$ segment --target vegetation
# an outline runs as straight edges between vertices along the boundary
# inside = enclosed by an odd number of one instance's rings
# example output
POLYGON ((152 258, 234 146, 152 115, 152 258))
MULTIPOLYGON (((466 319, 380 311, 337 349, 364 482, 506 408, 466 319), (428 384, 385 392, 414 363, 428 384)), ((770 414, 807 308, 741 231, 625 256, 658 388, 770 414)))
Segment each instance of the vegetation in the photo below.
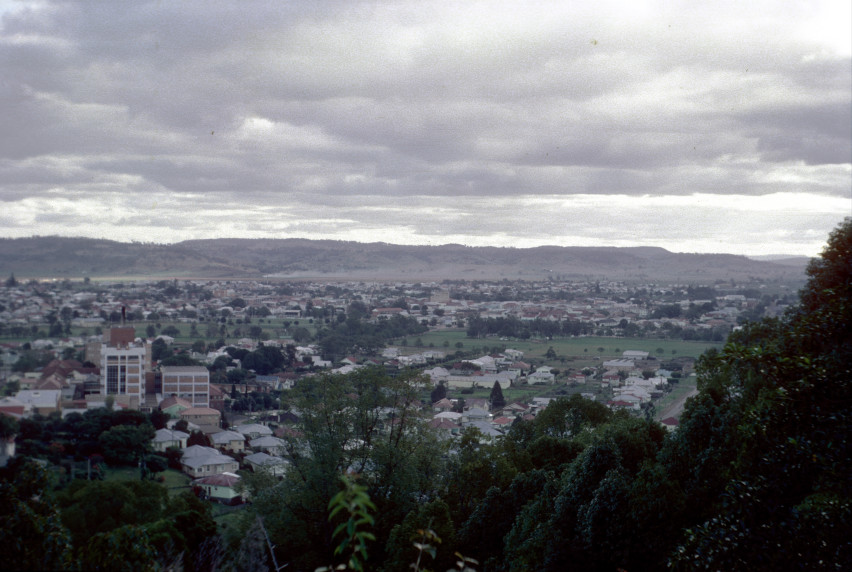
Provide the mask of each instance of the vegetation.
MULTIPOLYGON (((153 569, 159 567, 258 569, 270 560, 296 571, 328 566, 360 570, 446 569, 456 562, 484 571, 559 570, 843 570, 852 563, 852 451, 850 447, 852 412, 852 219, 834 231, 820 260, 811 264, 800 304, 781 317, 748 323, 721 347, 708 350, 697 363, 697 395, 688 400, 678 429, 671 433, 651 419, 614 411, 576 394, 556 400, 530 421, 516 420, 504 437, 494 441, 470 427, 457 438, 440 439, 428 426, 419 401, 426 398, 425 381, 411 370, 390 378, 382 368, 363 368, 349 375, 319 375, 302 380, 286 399, 302 423, 286 440, 291 469, 280 479, 267 474, 245 481, 254 502, 233 519, 220 537, 207 505, 187 494, 169 497, 164 486, 149 480, 55 482, 37 463, 15 458, 0 476, 0 535, 10 568, 153 569)), ((4 434, 17 430, 23 454, 54 461, 102 455, 114 464, 130 463, 142 453, 142 438, 157 420, 131 412, 103 410, 3 425, 4 434)), ((556 339, 540 346, 541 355, 555 361, 564 352, 556 339)), ((599 339, 586 346, 590 354, 607 355, 612 347, 599 339)), ((482 389, 493 401, 501 399, 495 387, 482 389)))

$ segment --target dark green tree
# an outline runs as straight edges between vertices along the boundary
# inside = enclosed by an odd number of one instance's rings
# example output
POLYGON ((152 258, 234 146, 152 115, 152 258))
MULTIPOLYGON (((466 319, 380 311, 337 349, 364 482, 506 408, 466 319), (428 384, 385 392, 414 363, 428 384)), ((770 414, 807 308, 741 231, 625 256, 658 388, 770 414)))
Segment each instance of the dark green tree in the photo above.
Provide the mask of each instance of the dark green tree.
POLYGON ((139 463, 142 456, 150 450, 150 445, 155 433, 153 426, 147 423, 139 426, 125 425, 117 425, 102 433, 98 439, 102 447, 104 456, 109 464, 130 465, 139 463))
POLYGON ((447 397, 447 389, 443 382, 439 382, 435 387, 430 393, 430 398, 432 403, 435 403, 447 397))
POLYGON ((19 457, 10 461, 8 465, 0 470, 0 546, 4 547, 3 568, 11 570, 51 570, 70 569, 72 562, 72 547, 70 535, 66 527, 62 524, 46 470, 34 462, 19 457))
MULTIPOLYGON (((695 524, 690 523, 685 542, 672 554, 671 565, 677 569, 689 569, 697 558, 710 569, 788 569, 791 562, 807 570, 846 568, 852 560, 852 547, 847 538, 852 525, 852 449, 850 442, 852 414, 852 386, 849 381, 852 350, 852 219, 847 219, 832 234, 820 259, 808 266, 809 281, 801 294, 801 305, 779 320, 764 319, 732 334, 727 347, 702 363, 699 399, 692 401, 684 416, 694 424, 702 413, 698 407, 712 407, 727 428, 710 443, 713 457, 723 463, 714 471, 709 466, 704 472, 715 479, 703 482, 707 499, 714 499, 695 524)), ((693 505, 693 497, 688 494, 686 502, 693 505)))
POLYGON ((151 350, 152 352, 152 360, 156 362, 166 358, 172 355, 172 352, 167 343, 163 339, 159 338, 152 342, 151 350))
POLYGON ((503 394, 501 385, 500 385, 499 381, 495 381, 490 394, 489 401, 490 401, 492 410, 496 410, 505 407, 506 401, 503 394))

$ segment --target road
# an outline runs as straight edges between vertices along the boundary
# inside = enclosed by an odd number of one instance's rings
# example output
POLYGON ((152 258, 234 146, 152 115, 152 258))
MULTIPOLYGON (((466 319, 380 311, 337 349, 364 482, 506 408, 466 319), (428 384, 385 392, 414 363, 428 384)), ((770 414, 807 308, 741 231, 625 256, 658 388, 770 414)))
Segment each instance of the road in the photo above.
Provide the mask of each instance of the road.
POLYGON ((687 399, 697 394, 699 389, 695 388, 685 394, 665 408, 657 418, 661 420, 670 417, 679 418, 683 411, 687 399))

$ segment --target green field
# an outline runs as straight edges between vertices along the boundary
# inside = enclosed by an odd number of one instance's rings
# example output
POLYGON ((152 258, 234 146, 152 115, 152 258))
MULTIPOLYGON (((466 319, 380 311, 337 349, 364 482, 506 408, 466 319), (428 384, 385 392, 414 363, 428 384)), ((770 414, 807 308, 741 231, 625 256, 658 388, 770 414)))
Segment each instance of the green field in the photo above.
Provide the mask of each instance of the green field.
POLYGON ((478 339, 468 338, 463 330, 443 330, 428 332, 416 337, 407 338, 408 348, 411 353, 432 347, 450 353, 460 349, 466 353, 476 348, 483 352, 491 352, 493 348, 510 348, 525 352, 525 360, 532 359, 543 360, 548 348, 552 346, 557 355, 557 360, 548 362, 555 367, 561 367, 561 357, 566 357, 566 365, 573 367, 582 367, 603 359, 610 359, 621 356, 623 351, 630 350, 648 351, 650 355, 659 359, 681 356, 697 358, 709 348, 721 348, 723 344, 719 342, 698 342, 678 340, 600 337, 558 338, 551 340, 501 340, 498 336, 478 339), (422 347, 414 345, 418 337, 422 341, 422 347), (584 365, 572 363, 577 361, 588 362, 584 365), (462 342, 462 348, 456 347, 458 342, 462 342))
MULTIPOLYGON (((161 476, 165 479, 163 483, 169 490, 169 495, 176 495, 186 491, 190 490, 190 486, 191 478, 182 472, 172 469, 167 470, 154 476, 158 477, 161 476)), ((135 467, 106 467, 104 476, 106 480, 139 480, 140 476, 139 468, 135 467)))

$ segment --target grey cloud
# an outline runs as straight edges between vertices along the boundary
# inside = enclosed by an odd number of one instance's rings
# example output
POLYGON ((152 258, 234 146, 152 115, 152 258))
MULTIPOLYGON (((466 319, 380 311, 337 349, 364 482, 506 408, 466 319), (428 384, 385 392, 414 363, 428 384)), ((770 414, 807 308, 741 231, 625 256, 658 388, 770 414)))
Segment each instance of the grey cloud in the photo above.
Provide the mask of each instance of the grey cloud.
MULTIPOLYGON (((471 224, 462 206, 487 212, 487 221, 502 221, 503 213, 487 198, 588 195, 763 195, 783 190, 849 197, 848 166, 852 160, 852 65, 847 54, 826 57, 818 44, 787 37, 807 7, 790 7, 790 14, 766 14, 765 4, 730 13, 719 7, 666 3, 656 14, 602 8, 593 10, 562 3, 492 7, 465 5, 346 2, 254 2, 249 4, 136 2, 46 3, 42 8, 4 15, 0 29, 0 131, 0 199, 9 203, 29 197, 51 197, 54 189, 90 198, 172 192, 178 208, 200 208, 179 198, 190 194, 249 214, 271 232, 331 232, 334 226, 312 210, 352 207, 359 216, 351 224, 370 231, 377 223, 357 207, 382 203, 441 204, 455 209, 456 218, 436 224, 432 216, 391 218, 380 223, 423 235, 438 227, 454 234, 499 232, 496 224, 471 224), (312 218, 295 224, 290 218, 293 204, 312 218)), ((139 225, 189 224, 158 213, 138 217, 139 225)), ((509 225, 519 235, 547 225, 509 225)), ((653 225, 635 229, 651 234, 653 225)))

